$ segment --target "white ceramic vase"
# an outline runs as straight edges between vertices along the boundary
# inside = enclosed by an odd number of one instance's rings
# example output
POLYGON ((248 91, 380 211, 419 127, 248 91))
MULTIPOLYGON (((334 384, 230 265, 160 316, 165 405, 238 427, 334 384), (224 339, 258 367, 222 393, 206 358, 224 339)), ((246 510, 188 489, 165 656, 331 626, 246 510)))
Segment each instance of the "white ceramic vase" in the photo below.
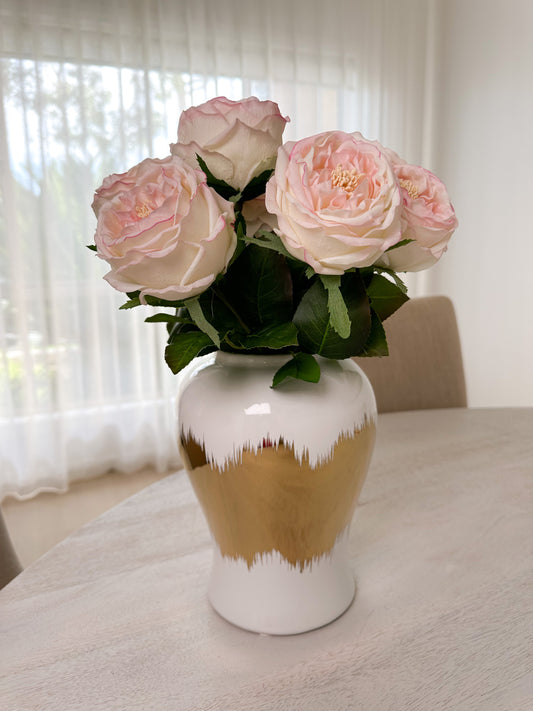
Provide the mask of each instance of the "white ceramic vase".
POLYGON ((350 521, 370 462, 375 436, 376 406, 372 387, 363 372, 351 359, 340 361, 319 358, 322 376, 317 384, 289 379, 276 389, 270 388, 275 371, 291 357, 286 355, 255 356, 219 352, 194 360, 182 374, 178 407, 179 439, 183 462, 207 520, 214 542, 214 558, 208 596, 216 611, 231 623, 252 631, 274 634, 295 634, 319 627, 341 615, 353 601, 355 584, 351 563, 346 552, 350 521))

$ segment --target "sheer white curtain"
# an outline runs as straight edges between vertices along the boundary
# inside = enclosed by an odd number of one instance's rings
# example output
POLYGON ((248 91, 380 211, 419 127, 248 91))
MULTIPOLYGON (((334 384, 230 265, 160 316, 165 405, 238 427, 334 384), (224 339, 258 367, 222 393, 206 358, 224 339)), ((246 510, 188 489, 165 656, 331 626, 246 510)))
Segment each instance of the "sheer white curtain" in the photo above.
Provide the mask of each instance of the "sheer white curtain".
POLYGON ((283 113, 292 117, 285 137, 291 139, 328 129, 358 130, 391 146, 412 162, 428 162, 431 156, 431 127, 434 3, 423 0, 330 0, 326 3, 309 0, 259 2, 236 0, 166 2, 162 0, 111 0, 86 2, 67 0, 0 0, 0 447, 0 495, 30 496, 40 490, 62 490, 74 479, 97 475, 114 468, 127 472, 149 464, 162 471, 178 464, 173 417, 175 381, 163 362, 164 328, 142 322, 149 312, 117 310, 124 298, 101 280, 106 268, 84 245, 91 242, 95 223, 90 207, 93 192, 106 174, 123 171, 147 156, 164 156, 175 137, 180 111, 221 93, 234 99, 252 95, 277 101, 283 113))

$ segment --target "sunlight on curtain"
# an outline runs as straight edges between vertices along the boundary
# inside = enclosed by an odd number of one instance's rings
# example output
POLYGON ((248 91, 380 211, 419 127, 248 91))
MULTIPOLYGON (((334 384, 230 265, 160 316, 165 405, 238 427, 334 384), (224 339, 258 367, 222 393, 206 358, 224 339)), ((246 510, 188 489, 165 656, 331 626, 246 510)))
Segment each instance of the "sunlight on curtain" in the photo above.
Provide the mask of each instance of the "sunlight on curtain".
POLYGON ((292 117, 284 138, 293 139, 328 129, 358 130, 389 145, 413 162, 422 162, 428 149, 427 107, 431 91, 431 46, 428 42, 432 3, 419 0, 362 2, 358 0, 272 2, 119 0, 87 3, 62 0, 0 0, 0 434, 0 498, 7 494, 27 496, 44 489, 63 490, 70 480, 101 474, 112 468, 128 472, 149 464, 162 471, 179 464, 174 432, 173 405, 176 383, 163 361, 165 333, 160 324, 143 324, 150 311, 118 311, 125 298, 102 281, 105 265, 83 246, 91 242, 96 222, 90 208, 93 191, 109 173, 123 171, 148 156, 164 157, 175 138, 180 111, 219 94, 235 99, 250 95, 277 100, 283 114, 292 117))

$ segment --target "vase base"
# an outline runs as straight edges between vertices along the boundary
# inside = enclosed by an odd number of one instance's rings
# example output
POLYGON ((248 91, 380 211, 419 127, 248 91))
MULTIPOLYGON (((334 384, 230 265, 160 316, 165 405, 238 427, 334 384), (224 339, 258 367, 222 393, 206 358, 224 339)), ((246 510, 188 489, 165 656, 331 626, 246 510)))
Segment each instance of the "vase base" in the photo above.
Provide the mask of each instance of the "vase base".
POLYGON ((289 635, 302 633, 324 626, 342 615, 352 603, 356 591, 355 580, 344 555, 345 541, 338 541, 329 555, 323 556, 302 570, 291 565, 275 551, 263 556, 249 568, 245 561, 221 556, 219 549, 215 550, 211 579, 208 595, 211 605, 224 619, 237 626, 252 632, 276 635, 289 635))

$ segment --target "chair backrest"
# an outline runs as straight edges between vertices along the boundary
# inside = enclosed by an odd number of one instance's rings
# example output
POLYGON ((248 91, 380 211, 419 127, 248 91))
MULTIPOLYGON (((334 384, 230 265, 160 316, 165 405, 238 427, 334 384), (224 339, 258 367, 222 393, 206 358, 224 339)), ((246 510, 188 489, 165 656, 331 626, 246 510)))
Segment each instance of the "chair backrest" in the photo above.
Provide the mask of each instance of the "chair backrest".
POLYGON ((460 342, 454 308, 450 299, 442 295, 410 299, 384 323, 389 349, 389 356, 381 358, 374 357, 354 359, 366 373, 374 389, 379 413, 405 410, 462 407, 467 405, 466 390, 460 342))
POLYGON ((1 511, 0 509, 0 590, 22 571, 22 567, 15 552, 14 548, 1 511))

